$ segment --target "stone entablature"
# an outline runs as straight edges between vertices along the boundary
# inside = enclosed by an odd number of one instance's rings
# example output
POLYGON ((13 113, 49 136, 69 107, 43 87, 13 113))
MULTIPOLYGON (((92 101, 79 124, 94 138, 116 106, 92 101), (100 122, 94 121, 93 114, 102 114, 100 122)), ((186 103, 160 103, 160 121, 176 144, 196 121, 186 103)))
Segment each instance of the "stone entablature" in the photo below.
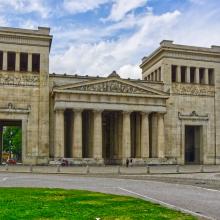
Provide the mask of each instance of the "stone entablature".
POLYGON ((8 28, 0 28, 0 43, 23 45, 39 46, 44 47, 50 47, 51 45, 52 36, 50 34, 49 36, 50 28, 40 27, 38 27, 38 30, 28 30, 24 29, 8 28))
POLYGON ((162 45, 151 54, 149 56, 142 59, 142 64, 139 66, 146 71, 146 65, 148 69, 149 68, 163 58, 171 58, 191 60, 204 61, 219 62, 220 56, 220 47, 218 46, 211 46, 211 48, 201 47, 189 46, 173 44, 173 41, 163 41, 159 44, 162 45))
POLYGON ((209 96, 214 97, 215 93, 215 87, 210 85, 202 85, 192 84, 176 83, 172 83, 172 94, 184 95, 199 96, 209 96))

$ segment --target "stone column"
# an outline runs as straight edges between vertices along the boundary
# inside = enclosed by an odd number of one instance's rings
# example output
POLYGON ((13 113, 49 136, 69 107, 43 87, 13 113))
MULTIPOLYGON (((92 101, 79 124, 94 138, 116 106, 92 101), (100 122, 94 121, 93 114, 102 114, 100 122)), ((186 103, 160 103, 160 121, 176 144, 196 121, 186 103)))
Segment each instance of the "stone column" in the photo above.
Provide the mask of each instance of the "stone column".
POLYGON ((208 68, 205 68, 204 71, 204 83, 208 85, 209 83, 209 77, 208 68))
POLYGON ((157 151, 158 147, 157 149, 158 145, 158 120, 157 113, 153 113, 152 116, 152 126, 151 124, 152 135, 151 150, 152 157, 155 158, 159 155, 157 155, 158 149, 157 151))
POLYGON ((141 115, 141 158, 148 158, 149 156, 149 122, 148 113, 146 112, 142 112, 141 115))
POLYGON ((57 158, 63 158, 64 156, 64 110, 56 110, 55 115, 55 124, 54 145, 54 157, 57 158))
POLYGON ((181 66, 177 66, 176 71, 176 75, 177 73, 176 78, 177 82, 181 82, 181 66))
POLYGON ((102 158, 102 111, 100 110, 94 110, 94 120, 93 137, 93 158, 100 159, 102 158))
POLYGON ((7 51, 3 51, 3 70, 7 70, 7 51))
POLYGON ((164 158, 165 154, 165 138, 164 134, 165 136, 164 120, 164 114, 160 113, 158 113, 158 157, 160 158, 164 158))
POLYGON ((113 158, 116 159, 118 158, 118 113, 116 112, 114 112, 114 144, 113 148, 114 146, 113 154, 113 158))
POLYGON ((123 118, 122 113, 119 113, 118 122, 118 131, 119 129, 118 139, 119 145, 118 158, 122 158, 123 157, 122 153, 123 145, 123 118))
POLYGON ((82 158, 82 109, 74 109, 73 112, 73 130, 72 139, 73 137, 72 144, 72 158, 82 158))
POLYGON ((32 72, 32 54, 30 53, 28 53, 28 72, 32 72))
POLYGON ((122 131, 123 135, 122 134, 123 138, 122 155, 123 159, 130 158, 131 156, 131 133, 130 116, 130 112, 128 112, 124 111, 123 114, 123 133, 122 131))
POLYGON ((141 158, 141 115, 142 114, 138 113, 136 115, 136 125, 135 123, 136 131, 136 135, 135 140, 136 138, 135 147, 135 157, 137 158, 141 158))
POLYGON ((16 52, 15 63, 15 71, 18 71, 16 72, 20 71, 20 53, 18 52, 16 52))
POLYGON ((186 82, 189 83, 190 83, 190 67, 188 65, 186 68, 186 82))
POLYGON ((195 72, 196 76, 195 74, 195 83, 198 84, 200 83, 199 68, 196 67, 195 72))

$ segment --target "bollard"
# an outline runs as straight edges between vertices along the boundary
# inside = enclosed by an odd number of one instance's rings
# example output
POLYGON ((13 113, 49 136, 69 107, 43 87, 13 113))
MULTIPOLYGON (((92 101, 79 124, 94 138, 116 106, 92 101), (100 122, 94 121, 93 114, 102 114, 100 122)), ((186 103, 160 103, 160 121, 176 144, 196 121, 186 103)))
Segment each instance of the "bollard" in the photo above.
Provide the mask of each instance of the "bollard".
POLYGON ((86 167, 86 174, 89 174, 90 172, 88 164, 86 167))
POLYGON ((204 172, 204 166, 202 164, 200 167, 200 172, 204 172))
POLYGON ((150 174, 150 166, 146 166, 146 170, 147 174, 150 174))
POLYGON ((120 176, 121 173, 120 166, 118 166, 118 173, 120 176))
POLYGON ((31 173, 32 171, 33 173, 33 166, 31 164, 29 169, 31 173))
POLYGON ((57 171, 59 174, 60 170, 60 164, 58 164, 57 167, 57 171))
POLYGON ((8 171, 8 164, 6 164, 6 165, 5 168, 6 166, 6 171, 8 171))
POLYGON ((180 171, 180 166, 178 165, 176 165, 176 173, 179 173, 180 171))

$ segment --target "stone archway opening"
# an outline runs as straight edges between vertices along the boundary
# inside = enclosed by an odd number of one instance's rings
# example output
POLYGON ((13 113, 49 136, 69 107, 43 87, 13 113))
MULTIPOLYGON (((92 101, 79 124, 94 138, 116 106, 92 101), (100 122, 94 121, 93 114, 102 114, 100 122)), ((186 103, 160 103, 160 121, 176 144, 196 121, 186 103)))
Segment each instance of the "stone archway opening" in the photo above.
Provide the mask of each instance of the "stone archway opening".
POLYGON ((18 163, 22 163, 22 121, 20 120, 0 120, 0 162, 2 163, 6 163, 8 159, 12 159, 18 163))
POLYGON ((201 137, 202 131, 202 126, 185 126, 185 164, 200 164, 203 162, 202 159, 202 135, 201 137))

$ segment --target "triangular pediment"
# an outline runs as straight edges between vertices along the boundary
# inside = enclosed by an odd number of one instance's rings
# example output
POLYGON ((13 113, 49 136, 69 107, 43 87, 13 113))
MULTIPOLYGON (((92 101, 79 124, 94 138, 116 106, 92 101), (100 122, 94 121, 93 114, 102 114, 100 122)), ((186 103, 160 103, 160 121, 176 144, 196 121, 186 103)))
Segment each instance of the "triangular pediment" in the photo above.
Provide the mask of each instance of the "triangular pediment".
POLYGON ((105 94, 103 93, 114 94, 130 94, 136 95, 134 94, 153 96, 167 96, 168 94, 162 91, 157 90, 149 87, 143 86, 141 86, 136 83, 129 81, 131 80, 120 79, 116 77, 111 77, 113 78, 99 79, 83 82, 71 84, 54 87, 54 91, 57 92, 62 91, 62 92, 66 91, 68 92, 72 91, 72 92, 76 91, 84 93, 98 93, 105 94))

